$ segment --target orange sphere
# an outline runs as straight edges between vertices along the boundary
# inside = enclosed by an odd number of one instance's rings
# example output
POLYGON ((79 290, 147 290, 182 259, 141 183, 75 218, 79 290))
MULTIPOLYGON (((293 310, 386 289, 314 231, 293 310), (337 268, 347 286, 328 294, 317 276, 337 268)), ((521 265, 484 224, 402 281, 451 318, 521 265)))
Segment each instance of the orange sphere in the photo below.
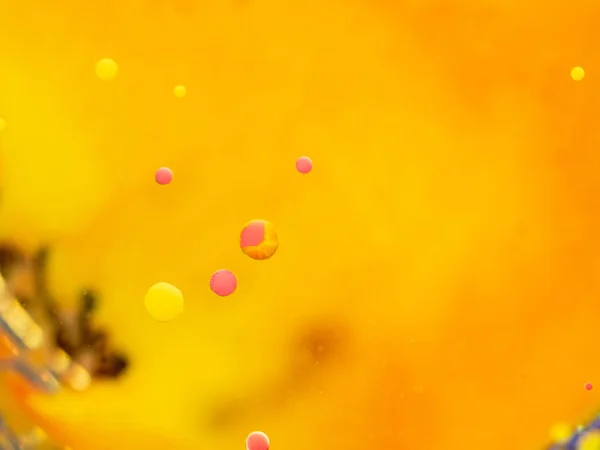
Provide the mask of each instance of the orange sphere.
POLYGON ((278 248, 278 238, 273 226, 271 223, 263 220, 252 220, 244 226, 240 235, 240 247, 245 254, 251 258, 257 260, 262 260, 270 258, 274 254, 278 248))

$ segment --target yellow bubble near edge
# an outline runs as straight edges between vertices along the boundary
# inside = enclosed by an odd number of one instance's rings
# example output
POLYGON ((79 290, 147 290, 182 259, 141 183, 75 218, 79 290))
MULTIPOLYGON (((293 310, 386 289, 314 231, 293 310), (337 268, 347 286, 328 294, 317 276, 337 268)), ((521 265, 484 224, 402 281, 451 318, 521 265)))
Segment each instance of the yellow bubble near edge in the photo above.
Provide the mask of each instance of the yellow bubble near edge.
POLYGON ((600 433, 596 431, 592 431, 585 434, 580 440, 577 447, 578 450, 600 450, 600 433))
POLYGON ((571 71, 571 76, 574 81, 580 81, 584 78, 585 74, 585 72, 583 68, 578 66, 574 67, 571 71))
POLYGON ((144 299, 144 303, 147 310, 151 317, 160 322, 169 322, 175 319, 183 312, 184 306, 184 300, 181 291, 175 287, 165 282, 159 282, 148 289, 144 299))
POLYGON ((0 118, 0 132, 1 132, 6 129, 7 125, 7 123, 4 119, 0 118))
POLYGON ((569 425, 564 423, 560 423, 553 426, 550 432, 550 436, 552 443, 562 443, 567 441, 571 436, 574 429, 569 425))
POLYGON ((116 76, 118 72, 118 66, 115 61, 111 59, 106 58, 100 60, 96 65, 96 74, 101 80, 105 81, 109 81, 113 80, 116 76))
POLYGON ((178 98, 182 98, 186 96, 187 90, 184 86, 180 85, 176 85, 174 89, 174 95, 178 98))

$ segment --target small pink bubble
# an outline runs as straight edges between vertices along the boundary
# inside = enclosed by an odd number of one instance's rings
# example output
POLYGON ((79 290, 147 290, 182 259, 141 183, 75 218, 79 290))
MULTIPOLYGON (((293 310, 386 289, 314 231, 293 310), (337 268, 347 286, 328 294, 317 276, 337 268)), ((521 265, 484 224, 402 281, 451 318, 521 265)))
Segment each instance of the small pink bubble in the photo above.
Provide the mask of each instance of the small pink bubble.
POLYGON ((268 437, 264 432, 256 431, 249 434, 246 440, 246 450, 268 450, 270 446, 270 442, 268 437))
POLYGON ((237 287, 237 280, 235 276, 232 272, 228 270, 223 269, 217 271, 211 276, 210 283, 210 287, 213 292, 218 295, 223 297, 231 295, 235 291, 237 287))
POLYGON ((592 383, 588 382, 584 384, 584 386, 586 390, 591 391, 593 387, 592 383))
POLYGON ((158 184, 162 185, 166 185, 170 184, 173 178, 173 175, 172 170, 166 167, 161 167, 156 171, 155 175, 155 179, 158 184))
POLYGON ((303 174, 308 174, 312 169, 313 164, 311 159, 307 157, 303 156, 299 158, 298 158, 296 162, 296 167, 297 171, 303 174))

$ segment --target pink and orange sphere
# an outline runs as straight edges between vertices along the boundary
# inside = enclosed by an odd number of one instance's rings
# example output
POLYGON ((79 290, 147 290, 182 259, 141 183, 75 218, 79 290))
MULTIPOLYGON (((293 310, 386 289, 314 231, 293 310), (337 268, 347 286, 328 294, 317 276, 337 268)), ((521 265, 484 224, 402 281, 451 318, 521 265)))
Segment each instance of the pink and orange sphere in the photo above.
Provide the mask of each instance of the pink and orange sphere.
POLYGON ((270 222, 262 220, 252 220, 244 226, 240 235, 240 249, 249 257, 256 260, 264 260, 270 258, 278 250, 278 237, 274 228, 270 222))

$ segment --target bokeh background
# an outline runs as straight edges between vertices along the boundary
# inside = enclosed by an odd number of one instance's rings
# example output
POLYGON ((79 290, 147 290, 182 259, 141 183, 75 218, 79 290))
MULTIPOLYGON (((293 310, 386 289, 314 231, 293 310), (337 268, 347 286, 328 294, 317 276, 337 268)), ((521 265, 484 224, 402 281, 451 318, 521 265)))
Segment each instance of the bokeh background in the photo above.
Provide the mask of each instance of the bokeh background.
POLYGON ((9 124, 0 135, 0 236, 32 249, 43 242, 52 245, 51 285, 64 306, 73 305, 82 286, 94 286, 103 296, 98 322, 110 328, 117 346, 132 354, 132 370, 121 382, 95 385, 85 394, 62 393, 54 399, 38 398, 4 385, 1 394, 17 398, 20 412, 44 424, 56 438, 75 449, 241 449, 248 433, 259 428, 270 436, 273 450, 360 449, 532 450, 543 446, 553 423, 583 421, 599 404, 596 390, 584 391, 584 382, 600 383, 600 349, 598 345, 600 185, 599 5, 594 1, 436 0, 300 0, 135 0, 75 1, 5 0, 0 3, 0 116, 9 124), (271 260, 256 263, 243 255, 237 244, 242 225, 255 217, 272 221, 280 236, 280 250, 271 260), (156 324, 143 308, 146 289, 160 280, 180 287, 186 299, 186 313, 170 324, 156 324), (237 273, 240 288, 232 297, 218 299, 207 287, 211 273, 225 267, 237 273), (114 82, 98 81, 93 65, 105 56, 120 64, 114 82), (169 166, 176 176, 171 186, 157 186, 152 176, 159 166, 169 166), (304 177, 294 170, 295 159, 303 154, 314 159, 313 173, 304 177), (312 335, 326 349, 316 361, 306 351, 312 335), (586 69, 586 78, 577 84, 568 75, 576 64, 586 69), (172 93, 176 84, 187 86, 188 96, 178 100, 172 93))

